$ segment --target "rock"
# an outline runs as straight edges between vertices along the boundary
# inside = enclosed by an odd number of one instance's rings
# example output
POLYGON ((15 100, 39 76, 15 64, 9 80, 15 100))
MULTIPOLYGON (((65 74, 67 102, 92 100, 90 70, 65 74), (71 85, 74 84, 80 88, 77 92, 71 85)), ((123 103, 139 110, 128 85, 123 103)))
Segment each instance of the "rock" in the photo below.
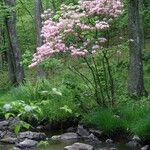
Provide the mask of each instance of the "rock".
POLYGON ((3 130, 8 129, 9 123, 9 121, 5 120, 4 121, 0 121, 0 130, 3 130))
POLYGON ((6 130, 7 131, 0 131, 0 136, 1 140, 3 138, 15 137, 15 134, 11 132, 6 130))
POLYGON ((39 131, 41 131, 45 130, 45 127, 43 125, 40 125, 35 128, 39 131))
POLYGON ((25 139, 25 138, 37 140, 42 140, 46 139, 46 137, 45 133, 39 132, 35 132, 28 131, 24 132, 20 132, 18 136, 16 137, 19 139, 25 139))
POLYGON ((16 147, 14 147, 13 150, 22 150, 20 148, 16 147))
POLYGON ((60 139, 63 140, 76 140, 80 138, 77 133, 71 132, 69 133, 65 133, 61 135, 60 134, 60 139))
POLYGON ((102 133, 104 132, 98 130, 90 129, 90 133, 94 134, 96 137, 101 138, 102 137, 102 133))
POLYGON ((112 144, 113 142, 113 140, 111 139, 107 139, 105 142, 108 144, 112 144))
POLYGON ((62 135, 55 135, 50 138, 53 140, 60 140, 60 136, 62 135))
POLYGON ((22 148, 27 149, 25 148, 30 148, 36 146, 38 142, 34 140, 26 139, 24 141, 17 144, 16 143, 16 147, 22 148))
POLYGON ((149 150, 150 149, 149 145, 146 145, 142 147, 141 150, 149 150))
POLYGON ((66 132, 76 132, 77 128, 73 127, 71 127, 67 129, 66 132))
POLYGON ((101 142, 92 132, 88 137, 89 140, 95 142, 101 143, 101 142))
POLYGON ((17 142, 17 138, 9 137, 8 138, 4 138, 0 140, 0 142, 8 144, 15 144, 17 142))
POLYGON ((82 137, 88 137, 90 134, 88 130, 83 127, 83 125, 78 125, 77 132, 77 134, 81 136, 82 137))
POLYGON ((94 150, 94 147, 90 145, 82 143, 74 143, 73 145, 67 146, 63 149, 65 150, 94 150))
POLYGON ((141 142, 141 139, 136 135, 134 135, 132 139, 134 141, 141 142))
POLYGON ((136 141, 129 141, 126 145, 132 148, 139 147, 141 145, 136 141))

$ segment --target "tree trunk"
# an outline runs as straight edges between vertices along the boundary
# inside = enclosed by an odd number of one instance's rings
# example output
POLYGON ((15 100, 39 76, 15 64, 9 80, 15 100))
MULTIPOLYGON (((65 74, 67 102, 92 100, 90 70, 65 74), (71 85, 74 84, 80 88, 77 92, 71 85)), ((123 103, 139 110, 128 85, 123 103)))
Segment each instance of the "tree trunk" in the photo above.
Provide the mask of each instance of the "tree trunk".
POLYGON ((129 18, 128 23, 129 41, 129 69, 128 89, 130 96, 136 97, 140 97, 144 95, 145 95, 145 91, 143 77, 143 71, 142 54, 142 45, 141 30, 140 25, 139 8, 139 1, 137 0, 128 0, 128 16, 129 18))
POLYGON ((23 68, 20 63, 21 59, 21 54, 18 43, 17 39, 16 30, 16 9, 15 11, 16 1, 14 0, 5 0, 6 7, 7 6, 14 9, 11 10, 10 9, 5 19, 6 29, 7 29, 9 45, 8 56, 9 75, 9 78, 12 84, 18 84, 23 81, 24 77, 24 72, 23 68))
MULTIPOLYGON (((34 14, 35 18, 36 30, 36 47, 38 47, 42 46, 43 42, 41 35, 42 24, 42 20, 41 15, 43 13, 42 2, 41 0, 34 0, 34 14)), ((37 75, 40 77, 44 77, 45 75, 44 71, 43 70, 39 65, 38 68, 37 75)))

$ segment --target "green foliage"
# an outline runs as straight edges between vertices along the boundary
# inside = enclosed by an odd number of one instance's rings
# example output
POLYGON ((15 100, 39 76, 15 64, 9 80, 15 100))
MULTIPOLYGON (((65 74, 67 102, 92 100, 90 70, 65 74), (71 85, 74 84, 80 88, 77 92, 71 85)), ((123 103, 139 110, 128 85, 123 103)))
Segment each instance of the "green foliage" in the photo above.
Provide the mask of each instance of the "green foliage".
POLYGON ((150 114, 149 114, 145 116, 144 117, 137 121, 136 125, 133 125, 132 130, 134 133, 138 135, 144 139, 149 139, 150 137, 150 131, 149 133, 150 129, 150 114))
POLYGON ((91 113, 85 114, 83 121, 84 122, 87 124, 94 126, 99 129, 103 131, 108 134, 108 133, 112 133, 118 131, 116 130, 121 129, 123 128, 122 124, 122 120, 120 118, 116 117, 112 110, 111 109, 107 109, 99 108, 95 110, 90 112, 91 113))

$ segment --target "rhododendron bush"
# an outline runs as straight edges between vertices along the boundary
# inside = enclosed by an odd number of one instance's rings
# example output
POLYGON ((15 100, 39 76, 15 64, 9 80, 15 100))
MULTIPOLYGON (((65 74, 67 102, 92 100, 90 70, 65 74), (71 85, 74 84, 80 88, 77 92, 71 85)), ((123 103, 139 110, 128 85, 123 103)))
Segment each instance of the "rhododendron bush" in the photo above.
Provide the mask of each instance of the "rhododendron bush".
POLYGON ((35 66, 41 62, 45 59, 49 57, 54 57, 57 53, 61 54, 64 53, 69 56, 77 59, 82 58, 86 62, 89 69, 93 78, 93 81, 89 81, 86 76, 81 73, 83 78, 88 81, 93 89, 97 103, 101 105, 105 105, 105 99, 112 103, 114 98, 113 81, 110 68, 109 61, 107 57, 107 51, 105 47, 107 40, 105 36, 106 31, 109 29, 111 21, 116 17, 122 12, 122 3, 118 0, 94 0, 90 1, 79 1, 77 5, 71 5, 65 6, 67 5, 62 4, 59 12, 53 18, 52 12, 47 9, 41 17, 44 19, 41 34, 44 44, 40 47, 37 48, 37 52, 33 55, 32 64, 28 66, 31 68, 35 66), (100 76, 99 68, 101 63, 97 63, 97 56, 100 54, 103 58, 103 76, 105 73, 105 84, 102 83, 101 74, 100 76))

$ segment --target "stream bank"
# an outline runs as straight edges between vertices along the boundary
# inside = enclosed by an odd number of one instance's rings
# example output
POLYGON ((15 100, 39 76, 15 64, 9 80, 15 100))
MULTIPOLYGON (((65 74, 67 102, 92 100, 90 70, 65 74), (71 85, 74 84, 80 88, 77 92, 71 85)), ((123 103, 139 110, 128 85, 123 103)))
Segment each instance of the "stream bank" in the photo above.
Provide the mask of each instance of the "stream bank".
POLYGON ((47 130, 49 132, 43 131, 41 130, 43 130, 42 126, 37 126, 36 128, 26 129, 21 130, 17 133, 14 132, 15 127, 18 123, 18 119, 14 118, 8 118, 10 119, 0 121, 0 149, 4 150, 15 150, 24 149, 43 150, 78 150, 82 149, 89 150, 127 150, 131 149, 138 150, 148 150, 150 146, 144 144, 141 139, 137 136, 130 136, 123 139, 121 138, 122 136, 119 138, 110 137, 103 134, 103 131, 101 131, 93 129, 89 129, 81 125, 70 127, 65 130, 61 131, 57 131, 59 132, 57 134, 47 130))

